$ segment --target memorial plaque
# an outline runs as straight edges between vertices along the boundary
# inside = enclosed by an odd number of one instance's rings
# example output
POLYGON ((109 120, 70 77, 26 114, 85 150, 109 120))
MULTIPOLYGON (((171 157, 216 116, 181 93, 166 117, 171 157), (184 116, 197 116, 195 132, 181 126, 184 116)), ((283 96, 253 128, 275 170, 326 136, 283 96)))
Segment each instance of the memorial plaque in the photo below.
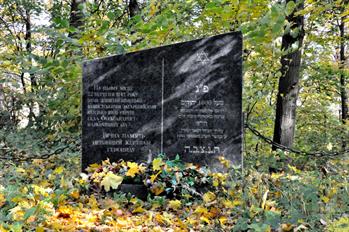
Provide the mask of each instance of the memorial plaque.
POLYGON ((120 55, 83 62, 82 135, 82 168, 108 158, 112 161, 116 161, 120 159, 146 162, 162 152, 171 158, 179 154, 182 160, 209 166, 215 169, 220 168, 218 157, 222 155, 238 166, 242 161, 242 34, 237 32, 233 32, 212 37, 120 55))

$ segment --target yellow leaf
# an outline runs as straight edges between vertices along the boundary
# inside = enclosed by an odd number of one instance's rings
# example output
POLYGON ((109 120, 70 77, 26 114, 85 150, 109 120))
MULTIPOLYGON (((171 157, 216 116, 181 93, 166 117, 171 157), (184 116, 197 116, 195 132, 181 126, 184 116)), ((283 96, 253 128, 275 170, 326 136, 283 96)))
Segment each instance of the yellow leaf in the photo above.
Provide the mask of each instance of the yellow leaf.
POLYGON ((93 169, 98 169, 101 165, 97 163, 93 163, 95 164, 90 164, 89 167, 93 169))
POLYGON ((37 226, 39 227, 36 227, 35 232, 45 232, 45 228, 41 226, 37 226))
POLYGON ((0 223, 0 232, 8 232, 8 230, 6 230, 0 223))
POLYGON ((203 195, 203 199, 205 203, 209 203, 215 200, 216 199, 216 195, 212 192, 208 192, 203 195))
POLYGON ((151 183, 155 183, 154 182, 157 177, 162 171, 159 171, 158 173, 154 175, 154 174, 150 176, 150 179, 151 183))
POLYGON ((322 196, 321 198, 324 203, 328 203, 330 200, 331 199, 326 196, 322 196))
POLYGON ((181 201, 179 200, 170 200, 168 204, 169 208, 176 210, 180 208, 181 206, 181 201))
POLYGON ((6 200, 4 195, 2 194, 0 194, 0 209, 6 202, 6 200))
POLYGON ((160 195, 163 191, 164 193, 164 187, 162 185, 158 185, 153 187, 152 186, 151 191, 156 195, 160 195))
POLYGON ((231 163, 230 160, 225 159, 225 158, 226 157, 223 156, 219 157, 219 160, 222 165, 226 168, 227 168, 231 167, 231 163))
POLYGON ((207 208, 200 206, 198 206, 195 210, 194 212, 198 214, 207 214, 208 212, 207 208))
POLYGON ((26 172, 25 169, 18 167, 16 170, 17 173, 25 173, 26 172))
POLYGON ((235 206, 242 205, 243 202, 240 200, 235 199, 233 202, 234 207, 235 206))
POLYGON ((17 206, 9 210, 10 214, 11 215, 13 220, 18 221, 23 220, 24 212, 21 208, 20 206, 17 206))
POLYGON ((337 192, 337 189, 333 187, 333 188, 330 189, 328 196, 330 198, 334 196, 337 192))
POLYGON ((128 171, 126 172, 126 176, 135 177, 136 174, 140 173, 140 170, 138 164, 134 162, 127 162, 127 166, 129 167, 128 171))
POLYGON ((74 199, 78 199, 80 196, 79 191, 78 190, 74 190, 74 191, 70 193, 70 196, 74 198, 74 199))
POLYGON ((136 208, 131 212, 134 213, 143 213, 145 210, 140 206, 136 208))
POLYGON ((32 185, 33 191, 36 195, 41 196, 39 195, 46 197, 48 197, 50 192, 52 192, 52 189, 50 188, 43 188, 40 186, 36 185, 32 185))
POLYGON ((280 177, 281 177, 285 174, 282 172, 280 173, 272 173, 271 178, 274 179, 280 179, 280 177))
POLYGON ((289 165, 288 166, 294 173, 299 174, 301 173, 301 170, 297 169, 295 166, 289 165))
POLYGON ((153 170, 156 171, 161 170, 161 166, 164 164, 162 158, 158 158, 154 159, 152 163, 153 167, 153 170))
POLYGON ((282 194, 280 193, 282 192, 278 191, 274 193, 274 195, 276 198, 280 198, 282 194))
POLYGON ((349 15, 349 9, 347 9, 347 10, 343 12, 343 13, 339 16, 344 17, 349 15))
POLYGON ((160 214, 156 214, 154 218, 156 221, 158 223, 162 225, 166 225, 167 224, 165 218, 160 214))
POLYGON ((208 218, 203 216, 202 217, 201 215, 200 220, 206 222, 208 224, 210 224, 210 222, 208 218))
POLYGON ((62 166, 60 166, 56 168, 53 172, 56 174, 60 174, 64 171, 64 167, 62 166))
POLYGON ((218 187, 219 186, 219 182, 218 179, 214 179, 213 181, 213 185, 214 187, 218 187))
POLYGON ((110 187, 114 189, 117 189, 120 184, 122 183, 123 179, 121 176, 118 176, 109 171, 104 177, 102 181, 101 182, 101 186, 103 186, 106 192, 110 191, 110 187))
POLYGON ((261 208, 264 209, 265 207, 266 201, 268 196, 269 190, 267 190, 264 194, 262 200, 261 208))
POLYGON ((219 219, 221 225, 225 225, 225 224, 227 221, 228 220, 227 217, 223 216, 222 215, 219 219))
POLYGON ((223 205, 227 208, 233 208, 234 207, 234 203, 232 201, 228 200, 224 200, 223 203, 223 205))
POLYGON ((92 195, 89 197, 88 204, 91 208, 92 209, 96 209, 94 210, 98 209, 98 203, 94 195, 92 195))
POLYGON ((0 232, 7 232, 9 230, 7 230, 3 227, 2 226, 0 223, 0 232))
POLYGON ((60 187, 63 188, 67 188, 68 187, 68 183, 64 178, 64 176, 61 176, 60 183, 60 187))
POLYGON ((293 228, 294 227, 290 224, 282 224, 281 227, 282 232, 288 232, 292 230, 293 228))
POLYGON ((329 143, 326 148, 327 148, 327 150, 331 151, 333 147, 332 143, 329 143))
POLYGON ((95 171, 99 168, 101 167, 101 165, 96 163, 89 165, 85 170, 90 173, 94 172, 95 171))
POLYGON ((152 16, 156 13, 157 9, 157 6, 156 1, 151 1, 149 13, 150 16, 152 16))
POLYGON ((102 166, 106 166, 111 165, 109 158, 103 161, 102 162, 102 166))
POLYGON ((130 202, 135 205, 135 204, 139 203, 139 199, 135 197, 134 197, 130 199, 130 202))

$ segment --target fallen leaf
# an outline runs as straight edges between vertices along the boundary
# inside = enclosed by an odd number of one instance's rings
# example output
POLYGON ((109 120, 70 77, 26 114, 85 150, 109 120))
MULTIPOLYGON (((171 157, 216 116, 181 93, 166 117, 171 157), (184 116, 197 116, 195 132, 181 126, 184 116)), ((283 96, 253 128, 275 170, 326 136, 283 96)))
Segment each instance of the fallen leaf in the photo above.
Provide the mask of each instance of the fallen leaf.
POLYGON ((70 195, 72 197, 75 199, 79 199, 80 195, 79 191, 77 190, 75 190, 71 192, 70 195))
POLYGON ((56 168, 56 169, 52 172, 56 174, 60 174, 64 171, 64 167, 62 166, 60 166, 56 168))
POLYGON ((145 210, 140 206, 136 208, 131 212, 134 213, 143 213, 145 210))
POLYGON ((262 198, 262 202, 261 207, 263 209, 265 209, 265 205, 266 203, 269 191, 268 189, 264 194, 262 198))
POLYGON ((293 228, 292 224, 282 224, 281 227, 282 232, 288 232, 292 230, 293 228))
POLYGON ((110 191, 110 188, 117 189, 120 184, 122 183, 124 177, 118 176, 109 171, 104 177, 102 181, 101 182, 101 186, 103 186, 106 192, 110 191))
POLYGON ((222 215, 219 219, 221 225, 225 225, 228 219, 226 218, 228 217, 223 216, 222 215))
POLYGON ((170 200, 168 204, 169 208, 176 210, 180 208, 181 206, 181 201, 179 200, 170 200))
POLYGON ((0 194, 0 208, 6 203, 6 199, 4 195, 2 194, 0 194))
POLYGON ((215 200, 216 199, 216 195, 212 192, 208 192, 203 195, 203 199, 205 203, 209 203, 215 200))
POLYGON ((331 199, 326 196, 322 196, 321 199, 324 203, 328 203, 330 200, 331 199))
POLYGON ((127 162, 127 165, 129 169, 128 170, 125 175, 127 176, 134 177, 135 177, 135 175, 140 173, 140 170, 138 164, 134 162, 127 162))

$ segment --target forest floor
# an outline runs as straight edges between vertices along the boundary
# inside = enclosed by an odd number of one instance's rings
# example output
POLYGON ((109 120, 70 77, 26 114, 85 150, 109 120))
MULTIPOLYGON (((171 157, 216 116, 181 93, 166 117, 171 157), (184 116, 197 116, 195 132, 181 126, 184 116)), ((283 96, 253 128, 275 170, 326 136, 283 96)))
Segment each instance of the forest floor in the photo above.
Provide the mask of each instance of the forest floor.
POLYGON ((230 176, 226 173, 212 173, 207 169, 190 164, 184 164, 177 160, 168 160, 164 157, 158 157, 149 165, 141 165, 131 162, 111 163, 107 160, 101 165, 92 165, 86 174, 80 174, 80 155, 57 155, 44 160, 40 159, 18 164, 7 162, 2 163, 0 169, 0 231, 173 231, 349 231, 349 159, 342 157, 330 160, 311 160, 285 161, 280 154, 272 153, 261 158, 247 156, 243 173, 231 166, 228 161, 221 159, 222 164, 230 170, 230 176), (134 197, 114 191, 121 183, 130 180, 144 182, 149 190, 148 199, 144 201, 134 197))

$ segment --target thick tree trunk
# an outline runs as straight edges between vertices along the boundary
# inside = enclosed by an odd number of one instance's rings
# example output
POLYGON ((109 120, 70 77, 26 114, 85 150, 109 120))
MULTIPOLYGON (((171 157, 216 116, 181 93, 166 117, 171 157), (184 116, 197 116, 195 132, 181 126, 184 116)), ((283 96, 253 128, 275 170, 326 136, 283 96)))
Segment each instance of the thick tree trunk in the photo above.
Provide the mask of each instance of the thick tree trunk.
MULTIPOLYGON (((341 17, 341 22, 339 26, 340 32, 340 67, 341 71, 340 78, 340 83, 341 103, 341 119, 344 125, 347 121, 349 119, 348 110, 348 98, 346 86, 346 77, 344 73, 345 66, 346 62, 345 51, 345 24, 344 19, 345 21, 345 16, 341 17)), ((347 144, 346 143, 346 139, 344 138, 342 142, 342 146, 344 150, 345 149, 347 144)))
MULTIPOLYGON (((282 50, 287 53, 281 57, 281 71, 282 75, 279 80, 276 108, 276 112, 273 141, 279 144, 289 147, 293 146, 296 120, 296 105, 298 97, 299 87, 301 56, 301 48, 303 43, 304 33, 303 26, 304 28, 304 17, 300 15, 294 15, 297 11, 304 8, 304 4, 302 0, 296 1, 297 6, 294 12, 286 18, 291 24, 291 30, 299 29, 299 33, 295 36, 288 32, 282 36, 282 50), (292 45, 297 45, 298 49, 290 51, 292 49, 292 45)), ((278 147, 273 146, 273 151, 278 147)), ((290 2, 292 0, 286 0, 286 3, 290 2)))

